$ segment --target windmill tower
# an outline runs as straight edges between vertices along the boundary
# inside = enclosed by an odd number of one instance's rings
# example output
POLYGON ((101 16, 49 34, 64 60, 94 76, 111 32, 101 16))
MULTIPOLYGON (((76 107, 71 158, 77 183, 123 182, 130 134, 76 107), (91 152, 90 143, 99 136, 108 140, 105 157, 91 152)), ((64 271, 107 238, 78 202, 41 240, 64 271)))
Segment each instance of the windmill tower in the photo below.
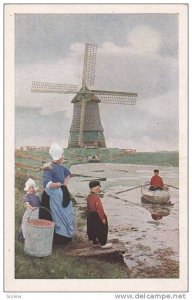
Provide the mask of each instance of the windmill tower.
POLYGON ((85 44, 84 62, 83 66, 82 87, 78 92, 78 86, 76 85, 47 83, 34 81, 32 84, 32 92, 45 93, 51 93, 72 94, 76 93, 76 96, 70 101, 74 104, 73 111, 73 116, 68 145, 69 148, 105 148, 106 146, 105 138, 103 133, 104 129, 101 123, 99 108, 99 103, 117 104, 130 105, 134 105, 136 102, 137 94, 135 93, 108 91, 90 89, 87 87, 93 86, 95 77, 96 54, 97 46, 93 44, 85 44))

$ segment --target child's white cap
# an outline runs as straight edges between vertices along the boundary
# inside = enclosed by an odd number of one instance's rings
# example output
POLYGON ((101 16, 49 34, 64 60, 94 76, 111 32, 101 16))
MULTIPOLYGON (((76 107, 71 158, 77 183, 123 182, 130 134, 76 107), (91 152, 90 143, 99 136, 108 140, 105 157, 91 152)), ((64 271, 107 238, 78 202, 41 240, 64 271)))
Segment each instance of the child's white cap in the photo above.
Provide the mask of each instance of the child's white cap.
POLYGON ((28 191, 30 187, 34 187, 35 190, 38 190, 38 186, 37 188, 35 181, 32 179, 30 178, 26 181, 24 191, 28 191))
POLYGON ((59 145, 55 143, 53 144, 52 144, 49 150, 49 154, 52 156, 53 160, 58 160, 62 157, 63 153, 63 148, 59 145))

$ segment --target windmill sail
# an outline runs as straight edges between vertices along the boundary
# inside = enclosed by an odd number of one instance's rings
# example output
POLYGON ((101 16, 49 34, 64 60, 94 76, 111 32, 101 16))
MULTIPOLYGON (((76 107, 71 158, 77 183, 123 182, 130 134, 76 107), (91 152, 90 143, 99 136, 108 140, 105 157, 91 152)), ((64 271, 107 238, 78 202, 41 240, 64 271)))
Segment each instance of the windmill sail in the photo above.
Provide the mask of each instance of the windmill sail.
POLYGON ((85 44, 84 64, 83 67, 83 74, 82 83, 83 87, 87 86, 91 86, 94 85, 95 75, 96 58, 96 54, 97 46, 93 44, 85 44))
POLYGON ((88 88, 94 84, 95 77, 96 55, 97 46, 93 44, 85 44, 84 62, 83 67, 82 86, 79 91, 77 85, 69 84, 59 84, 40 82, 36 81, 32 82, 32 86, 31 91, 38 93, 75 94, 77 95, 70 101, 74 104, 73 111, 73 116, 68 145, 69 148, 77 147, 84 148, 82 147, 102 148, 106 148, 105 138, 103 132, 103 128, 100 117, 99 106, 99 102, 113 104, 133 105, 136 103, 137 93, 120 92, 114 91, 92 90, 88 88))
POLYGON ((102 103, 115 104, 131 105, 135 105, 136 103, 137 94, 135 93, 122 92, 108 91, 96 90, 92 90, 93 93, 100 99, 102 103))
POLYGON ((65 94, 76 93, 78 90, 78 85, 66 84, 59 84, 49 83, 43 82, 33 81, 31 90, 32 92, 47 93, 57 93, 65 94))

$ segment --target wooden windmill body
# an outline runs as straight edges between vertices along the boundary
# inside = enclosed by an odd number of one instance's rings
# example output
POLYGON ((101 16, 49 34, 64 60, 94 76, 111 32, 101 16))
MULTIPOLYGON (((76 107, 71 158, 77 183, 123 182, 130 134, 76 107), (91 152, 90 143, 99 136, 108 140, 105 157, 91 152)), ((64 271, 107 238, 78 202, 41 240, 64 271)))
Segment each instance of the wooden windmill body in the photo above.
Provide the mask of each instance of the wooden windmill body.
POLYGON ((104 131, 101 121, 99 109, 99 103, 102 102, 112 104, 117 104, 132 105, 136 103, 137 94, 135 93, 122 92, 106 91, 89 89, 88 87, 93 86, 95 77, 96 53, 97 46, 92 44, 85 44, 84 64, 83 68, 82 87, 78 92, 78 85, 60 84, 54 84, 34 81, 32 84, 32 92, 47 93, 53 93, 72 94, 76 93, 76 96, 70 101, 74 104, 73 111, 73 116, 68 145, 69 148, 106 148, 106 144, 103 131, 104 131))

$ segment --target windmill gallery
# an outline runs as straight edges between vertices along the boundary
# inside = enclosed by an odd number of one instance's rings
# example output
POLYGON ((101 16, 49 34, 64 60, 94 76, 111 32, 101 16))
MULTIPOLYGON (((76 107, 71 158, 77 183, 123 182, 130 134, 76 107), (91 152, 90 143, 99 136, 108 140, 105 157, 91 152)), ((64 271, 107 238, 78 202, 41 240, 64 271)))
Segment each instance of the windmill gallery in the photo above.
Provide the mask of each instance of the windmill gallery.
POLYGON ((74 104, 73 111, 73 116, 68 144, 68 148, 80 148, 93 149, 106 148, 106 143, 104 135, 104 130, 101 121, 99 109, 99 103, 117 104, 126 105, 133 105, 136 103, 137 93, 123 92, 112 91, 96 90, 88 88, 94 85, 96 60, 96 54, 97 46, 93 44, 85 44, 84 61, 83 67, 82 86, 78 91, 78 85, 66 84, 56 84, 33 81, 31 92, 42 93, 67 94, 76 94, 71 102, 74 104))

